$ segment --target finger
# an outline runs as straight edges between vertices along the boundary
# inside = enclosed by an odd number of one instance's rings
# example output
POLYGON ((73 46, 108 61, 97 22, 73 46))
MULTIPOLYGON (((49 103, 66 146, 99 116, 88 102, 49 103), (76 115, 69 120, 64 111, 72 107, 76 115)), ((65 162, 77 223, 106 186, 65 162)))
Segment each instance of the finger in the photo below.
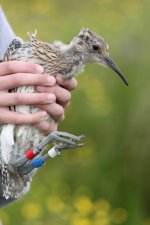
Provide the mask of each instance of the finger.
POLYGON ((54 86, 56 82, 56 80, 53 76, 49 76, 45 74, 38 74, 20 73, 16 73, 18 74, 4 76, 0 77, 0 81, 3 85, 0 86, 0 90, 7 90, 15 88, 19 86, 25 86, 25 85, 29 86, 34 85, 32 86, 39 85, 50 86, 54 86))
POLYGON ((74 90, 77 86, 77 80, 75 78, 67 79, 63 79, 62 77, 58 76, 56 78, 58 84, 63 87, 70 91, 74 90))
POLYGON ((55 102, 56 98, 54 94, 46 93, 1 93, 0 98, 0 106, 4 106, 21 105, 32 105, 43 104, 47 104, 55 102))
POLYGON ((37 106, 40 110, 45 111, 50 115, 55 122, 60 122, 64 120, 64 108, 58 104, 56 103, 51 103, 53 104, 41 105, 37 105, 37 106))
POLYGON ((56 131, 58 126, 58 124, 53 121, 47 122, 48 121, 44 121, 40 122, 36 124, 35 123, 36 128, 40 130, 40 132, 41 132, 46 135, 47 134, 51 133, 52 131, 56 131))
POLYGON ((28 62, 18 61, 11 61, 7 62, 2 62, 0 65, 0 76, 11 74, 18 73, 42 73, 44 72, 44 68, 42 66, 28 62))
POLYGON ((23 114, 15 112, 14 112, 7 110, 8 111, 4 110, 0 110, 0 124, 9 123, 18 125, 29 124, 35 124, 39 123, 44 120, 48 118, 47 112, 38 112, 31 114, 23 114))
POLYGON ((57 103, 64 107, 66 107, 71 99, 71 93, 67 90, 65 88, 61 87, 58 85, 57 85, 53 87, 49 87, 39 86, 35 89, 39 92, 46 93, 53 93, 55 94, 57 103))

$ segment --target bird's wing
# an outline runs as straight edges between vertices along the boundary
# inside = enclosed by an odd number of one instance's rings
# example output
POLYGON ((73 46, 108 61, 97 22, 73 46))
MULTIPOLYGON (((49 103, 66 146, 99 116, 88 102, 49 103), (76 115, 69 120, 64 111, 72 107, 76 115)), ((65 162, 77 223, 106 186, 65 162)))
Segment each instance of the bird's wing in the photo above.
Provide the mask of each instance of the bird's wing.
POLYGON ((57 53, 57 51, 58 47, 54 45, 56 44, 52 43, 44 42, 42 41, 37 39, 36 35, 37 33, 35 32, 33 33, 28 33, 30 46, 32 47, 33 53, 35 49, 36 50, 41 51, 41 53, 45 53, 46 52, 52 54, 57 53))
POLYGON ((12 41, 7 49, 6 53, 4 55, 3 61, 8 61, 13 60, 13 55, 15 55, 16 51, 18 51, 19 48, 21 48, 24 42, 21 38, 17 37, 19 38, 16 38, 12 41))

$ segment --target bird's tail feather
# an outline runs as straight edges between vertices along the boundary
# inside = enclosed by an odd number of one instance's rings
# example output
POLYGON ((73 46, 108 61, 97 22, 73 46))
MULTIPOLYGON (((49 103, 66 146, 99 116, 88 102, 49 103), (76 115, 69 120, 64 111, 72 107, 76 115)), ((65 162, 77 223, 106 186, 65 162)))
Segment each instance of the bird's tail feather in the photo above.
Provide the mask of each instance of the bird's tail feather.
POLYGON ((2 178, 3 197, 7 198, 5 199, 14 198, 18 198, 22 196, 29 191, 31 180, 31 174, 23 176, 18 174, 17 170, 12 166, 12 162, 15 156, 15 142, 14 138, 15 134, 15 125, 7 124, 9 125, 3 125, 0 137, 0 166, 2 178))
POLYGON ((1 133, 0 140, 1 157, 1 158, 7 165, 10 161, 10 159, 13 153, 14 143, 14 125, 12 124, 7 124, 9 125, 4 125, 4 126, 1 133))

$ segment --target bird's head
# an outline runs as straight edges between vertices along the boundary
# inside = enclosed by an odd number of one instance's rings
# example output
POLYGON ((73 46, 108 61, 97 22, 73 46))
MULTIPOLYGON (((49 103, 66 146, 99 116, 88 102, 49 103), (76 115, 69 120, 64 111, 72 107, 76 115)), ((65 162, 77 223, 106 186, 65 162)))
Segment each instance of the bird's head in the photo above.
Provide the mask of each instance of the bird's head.
POLYGON ((87 63, 94 63, 99 64, 104 66, 109 67, 112 69, 119 75, 126 85, 128 85, 128 83, 125 78, 121 71, 118 67, 112 60, 109 55, 109 47, 107 43, 105 42, 103 38, 96 33, 87 28, 88 29, 82 29, 74 41, 76 42, 76 47, 77 51, 81 51, 84 55, 86 64, 87 63))

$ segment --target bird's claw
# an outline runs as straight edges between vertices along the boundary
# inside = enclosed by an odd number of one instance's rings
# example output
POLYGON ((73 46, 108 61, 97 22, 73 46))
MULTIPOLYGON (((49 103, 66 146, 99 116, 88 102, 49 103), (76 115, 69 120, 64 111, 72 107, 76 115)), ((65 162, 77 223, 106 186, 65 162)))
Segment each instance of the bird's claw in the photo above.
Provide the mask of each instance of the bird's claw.
POLYGON ((33 170, 33 169, 38 168, 43 165, 48 158, 53 158, 59 155, 60 155, 61 151, 66 149, 72 149, 74 148, 83 146, 84 144, 79 142, 85 137, 84 135, 76 136, 72 134, 65 132, 54 131, 54 132, 47 136, 45 140, 39 144, 36 148, 32 149, 32 148, 27 151, 26 154, 21 157, 14 162, 13 165, 16 169, 17 168, 18 173, 23 174, 27 174, 33 170), (36 156, 44 149, 46 145, 50 144, 50 143, 54 144, 54 147, 50 149, 47 153, 41 156, 37 157, 36 156))
POLYGON ((56 151, 60 152, 59 153, 63 150, 69 150, 73 149, 77 147, 83 147, 84 145, 84 143, 75 143, 74 145, 66 143, 62 143, 62 142, 58 144, 55 144, 54 146, 56 151))
POLYGON ((49 134, 43 142, 39 144, 38 148, 41 149, 43 149, 47 144, 54 143, 55 147, 56 145, 58 149, 63 149, 72 148, 76 147, 83 146, 83 143, 78 143, 86 136, 84 135, 77 136, 66 132, 54 131, 50 134, 49 134))
POLYGON ((75 143, 82 140, 80 139, 82 139, 86 136, 84 135, 77 136, 66 132, 55 131, 50 134, 50 135, 53 140, 54 138, 54 141, 59 141, 63 143, 67 143, 71 145, 77 144, 75 143))
POLYGON ((51 132, 51 137, 53 138, 55 143, 54 144, 56 150, 60 152, 65 149, 70 149, 83 146, 85 144, 81 143, 78 143, 86 136, 82 135, 78 136, 65 132, 55 131, 52 133, 51 132))

